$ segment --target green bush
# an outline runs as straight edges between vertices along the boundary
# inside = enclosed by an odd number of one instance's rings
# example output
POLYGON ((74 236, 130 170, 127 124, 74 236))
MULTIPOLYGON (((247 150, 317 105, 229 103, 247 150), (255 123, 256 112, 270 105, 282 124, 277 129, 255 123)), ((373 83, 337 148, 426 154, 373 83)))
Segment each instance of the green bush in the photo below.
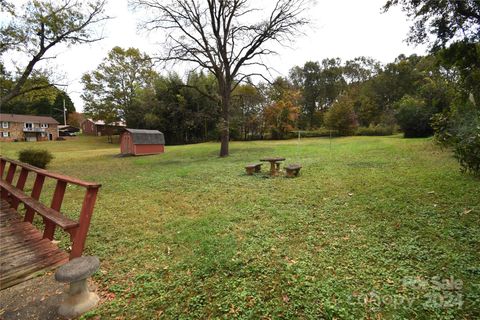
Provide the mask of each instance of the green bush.
POLYGON ((356 135, 361 136, 383 136, 392 135, 394 132, 394 127, 392 126, 387 126, 389 127, 384 126, 376 125, 378 126, 361 127, 357 128, 356 133, 356 135))
POLYGON ((452 125, 451 113, 444 111, 444 112, 433 115, 431 119, 431 125, 434 131, 434 138, 437 143, 443 147, 446 147, 454 144, 454 138, 455 134, 452 129, 451 125, 452 125))
POLYGON ((451 128, 450 132, 453 132, 453 138, 454 154, 461 166, 462 172, 470 172, 474 174, 480 175, 480 108, 468 103, 460 108, 456 108, 452 120, 451 128))
POLYGON ((473 174, 480 175, 480 122, 477 126, 467 129, 462 132, 458 135, 458 140, 455 146, 454 153, 460 164, 462 172, 470 172, 473 174))
POLYGON ((48 150, 30 149, 24 149, 19 152, 19 161, 24 162, 40 168, 44 169, 53 158, 53 156, 48 150))
POLYGON ((433 130, 430 124, 430 120, 433 114, 430 108, 428 108, 423 100, 411 96, 405 95, 397 104, 397 112, 395 116, 400 127, 404 133, 404 138, 426 137, 433 134, 433 130))
POLYGON ((447 110, 432 117, 432 126, 435 131, 435 141, 443 147, 452 147, 453 149, 455 158, 459 161, 462 172, 470 172, 473 174, 480 175, 480 107, 469 101, 464 101, 452 106, 451 110, 447 110))

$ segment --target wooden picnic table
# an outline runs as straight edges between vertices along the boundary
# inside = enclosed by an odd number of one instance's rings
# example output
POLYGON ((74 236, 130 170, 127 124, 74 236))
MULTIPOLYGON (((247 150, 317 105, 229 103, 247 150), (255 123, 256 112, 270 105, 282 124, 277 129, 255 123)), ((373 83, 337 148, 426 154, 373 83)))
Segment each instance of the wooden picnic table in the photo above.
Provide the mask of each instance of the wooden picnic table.
POLYGON ((270 174, 272 175, 276 175, 278 172, 280 168, 280 162, 285 161, 286 159, 282 157, 266 157, 268 158, 264 158, 260 159, 260 161, 265 162, 270 162, 271 167, 270 170, 270 174))

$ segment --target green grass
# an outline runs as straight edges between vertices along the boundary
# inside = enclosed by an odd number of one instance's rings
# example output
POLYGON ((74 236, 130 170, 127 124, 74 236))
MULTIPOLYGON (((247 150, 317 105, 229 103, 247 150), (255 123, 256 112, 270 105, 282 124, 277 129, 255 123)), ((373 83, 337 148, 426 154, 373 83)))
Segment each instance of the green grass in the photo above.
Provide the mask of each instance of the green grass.
MULTIPOLYGON (((2 154, 13 157, 21 149, 29 147, 49 149, 56 157, 49 166, 51 170, 102 183, 87 243, 87 254, 98 255, 102 261, 101 270, 95 278, 107 299, 100 307, 85 316, 106 319, 197 319, 201 318, 284 319, 413 319, 472 319, 480 317, 480 179, 459 173, 458 165, 450 153, 439 150, 429 139, 403 139, 399 136, 384 137, 356 137, 329 139, 314 139, 231 143, 231 157, 217 158, 218 143, 167 147, 164 155, 118 158, 119 146, 106 144, 103 138, 79 137, 72 141, 41 143, 0 143, 2 154), (285 156, 288 163, 302 163, 301 177, 292 179, 245 175, 243 166, 266 156, 285 156), (447 290, 438 281, 452 278, 459 281, 456 290, 447 290), (406 280, 417 280, 416 287, 406 280), (445 298, 444 304, 437 303, 441 297, 445 298)), ((82 196, 77 188, 69 188, 64 207, 67 214, 78 210, 82 196)))

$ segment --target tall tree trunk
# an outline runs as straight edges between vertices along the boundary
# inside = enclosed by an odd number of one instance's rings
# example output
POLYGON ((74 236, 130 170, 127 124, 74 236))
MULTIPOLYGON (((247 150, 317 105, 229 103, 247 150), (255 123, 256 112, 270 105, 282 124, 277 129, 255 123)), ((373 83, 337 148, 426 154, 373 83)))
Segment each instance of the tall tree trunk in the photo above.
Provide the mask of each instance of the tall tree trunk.
POLYGON ((221 140, 220 157, 224 157, 229 155, 229 129, 230 95, 230 86, 223 86, 221 94, 222 97, 221 102, 221 108, 222 112, 220 122, 220 136, 221 140))

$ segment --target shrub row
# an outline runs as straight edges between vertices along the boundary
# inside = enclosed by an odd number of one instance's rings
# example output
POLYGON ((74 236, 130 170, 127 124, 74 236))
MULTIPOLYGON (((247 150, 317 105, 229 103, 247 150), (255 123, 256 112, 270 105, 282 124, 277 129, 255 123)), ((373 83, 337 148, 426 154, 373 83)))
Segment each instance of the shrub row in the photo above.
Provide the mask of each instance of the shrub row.
POLYGON ((356 131, 356 135, 361 136, 383 136, 392 135, 395 131, 393 126, 384 126, 376 125, 378 126, 363 127, 359 127, 356 131))
MULTIPOLYGON (((358 127, 356 130, 354 135, 363 136, 385 136, 394 134, 395 130, 393 126, 384 126, 376 125, 378 126, 362 127, 358 127)), ((331 137, 329 136, 335 137, 342 136, 338 130, 330 130, 326 128, 319 128, 319 129, 307 131, 301 131, 301 138, 318 137, 331 137)), ((295 138, 299 137, 297 132, 290 132, 288 136, 289 139, 295 138)))

